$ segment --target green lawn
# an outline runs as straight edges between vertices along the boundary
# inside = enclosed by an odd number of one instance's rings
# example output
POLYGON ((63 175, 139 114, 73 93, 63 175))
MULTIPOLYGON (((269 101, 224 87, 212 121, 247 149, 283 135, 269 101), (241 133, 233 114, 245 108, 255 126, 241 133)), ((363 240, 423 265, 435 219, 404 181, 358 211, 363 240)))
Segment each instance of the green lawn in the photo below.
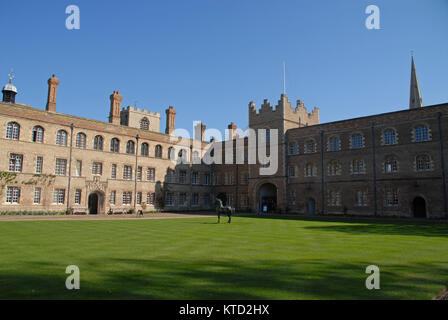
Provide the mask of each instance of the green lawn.
POLYGON ((431 299, 448 283, 448 224, 385 221, 381 222, 365 221, 357 222, 235 217, 230 225, 225 223, 216 224, 216 218, 171 219, 161 220, 83 221, 48 221, 0 222, 0 299, 77 299, 81 298, 118 299, 431 299), (65 267, 76 264, 81 270, 81 289, 69 291, 65 287, 65 267), (370 290, 365 289, 366 267, 371 264, 378 265, 381 271, 381 290, 370 290))

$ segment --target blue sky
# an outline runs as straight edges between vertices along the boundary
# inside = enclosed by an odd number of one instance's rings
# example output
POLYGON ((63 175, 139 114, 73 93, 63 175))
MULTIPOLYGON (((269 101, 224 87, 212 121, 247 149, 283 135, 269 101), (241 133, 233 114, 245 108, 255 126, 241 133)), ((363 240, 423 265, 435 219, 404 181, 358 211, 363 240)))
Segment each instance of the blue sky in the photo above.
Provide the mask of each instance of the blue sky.
POLYGON ((16 101, 45 109, 48 79, 54 72, 61 81, 58 91, 57 108, 59 112, 106 121, 109 110, 109 95, 116 89, 123 95, 123 106, 132 105, 162 113, 161 132, 165 126, 165 109, 172 104, 177 110, 176 127, 191 130, 193 120, 203 120, 209 128, 225 129, 232 120, 238 127, 246 128, 248 124, 248 104, 252 99, 259 108, 265 98, 275 105, 282 91, 282 60, 286 61, 287 95, 294 106, 297 99, 302 99, 310 112, 315 105, 320 108, 321 123, 403 109, 409 104, 410 53, 413 49, 424 105, 448 102, 448 0, 326 1, 221 0, 157 1, 130 0, 126 1, 97 0, 43 1, 2 0, 0 6, 0 29, 3 37, 0 64, 0 85, 7 82, 10 68, 14 68, 16 75, 15 83, 20 91, 16 101), (65 8, 71 4, 79 5, 81 16, 81 30, 67 30, 65 8), (365 27, 366 7, 372 3, 380 8, 380 30, 369 30, 365 27))

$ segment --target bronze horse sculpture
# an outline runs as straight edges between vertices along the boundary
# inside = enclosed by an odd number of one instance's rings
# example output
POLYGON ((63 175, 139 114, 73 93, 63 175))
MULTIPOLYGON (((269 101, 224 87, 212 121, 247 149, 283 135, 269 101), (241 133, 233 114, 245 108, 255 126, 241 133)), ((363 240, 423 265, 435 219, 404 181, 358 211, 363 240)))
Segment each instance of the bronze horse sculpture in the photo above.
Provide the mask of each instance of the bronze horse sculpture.
POLYGON ((228 223, 231 223, 231 217, 235 212, 235 208, 233 208, 230 206, 224 206, 221 200, 220 199, 216 199, 215 203, 217 215, 218 215, 218 223, 220 223, 220 217, 222 213, 225 214, 227 214, 228 218, 229 218, 228 223))

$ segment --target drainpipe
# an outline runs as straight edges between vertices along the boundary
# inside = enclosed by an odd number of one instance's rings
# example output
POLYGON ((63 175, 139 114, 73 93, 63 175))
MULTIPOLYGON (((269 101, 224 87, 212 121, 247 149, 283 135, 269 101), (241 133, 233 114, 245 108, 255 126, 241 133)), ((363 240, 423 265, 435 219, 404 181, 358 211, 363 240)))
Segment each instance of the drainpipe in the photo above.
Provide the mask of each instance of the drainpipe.
POLYGON ((325 204, 325 195, 324 191, 325 187, 324 185, 325 181, 324 160, 324 131, 322 130, 320 131, 321 149, 321 160, 321 193, 322 209, 322 213, 324 216, 326 207, 325 204))
MULTIPOLYGON (((137 183, 138 165, 138 156, 139 136, 137 133, 136 140, 135 159, 135 174, 134 192, 134 211, 137 215, 136 209, 137 191, 137 183)), ((143 176, 143 171, 142 174, 143 176)))
POLYGON ((372 153, 373 181, 373 187, 374 207, 374 216, 378 215, 377 214, 377 186, 376 167, 376 159, 375 154, 376 156, 375 141, 375 136, 374 127, 375 123, 371 121, 371 133, 372 153))
POLYGON ((442 132, 441 121, 441 116, 442 116, 440 112, 438 112, 437 116, 438 122, 439 138, 440 154, 440 158, 442 174, 442 186, 443 190, 444 210, 445 216, 448 220, 448 206, 447 197, 446 180, 445 167, 444 158, 443 151, 444 153, 443 146, 442 132))
POLYGON ((70 148, 69 161, 68 178, 68 182, 67 201, 67 205, 66 209, 67 213, 68 214, 70 206, 70 198, 71 180, 71 173, 72 155, 73 137, 74 124, 72 123, 70 126, 71 131, 70 142, 70 148))

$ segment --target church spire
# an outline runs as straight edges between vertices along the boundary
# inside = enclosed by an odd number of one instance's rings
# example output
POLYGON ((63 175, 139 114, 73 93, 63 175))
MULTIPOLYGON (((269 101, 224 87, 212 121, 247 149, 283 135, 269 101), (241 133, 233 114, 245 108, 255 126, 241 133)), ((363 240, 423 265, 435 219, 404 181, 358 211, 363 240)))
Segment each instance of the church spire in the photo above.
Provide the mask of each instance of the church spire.
POLYGON ((409 107, 410 109, 419 108, 423 106, 422 101, 421 93, 418 80, 413 57, 412 55, 411 75, 410 88, 410 98, 409 107))

